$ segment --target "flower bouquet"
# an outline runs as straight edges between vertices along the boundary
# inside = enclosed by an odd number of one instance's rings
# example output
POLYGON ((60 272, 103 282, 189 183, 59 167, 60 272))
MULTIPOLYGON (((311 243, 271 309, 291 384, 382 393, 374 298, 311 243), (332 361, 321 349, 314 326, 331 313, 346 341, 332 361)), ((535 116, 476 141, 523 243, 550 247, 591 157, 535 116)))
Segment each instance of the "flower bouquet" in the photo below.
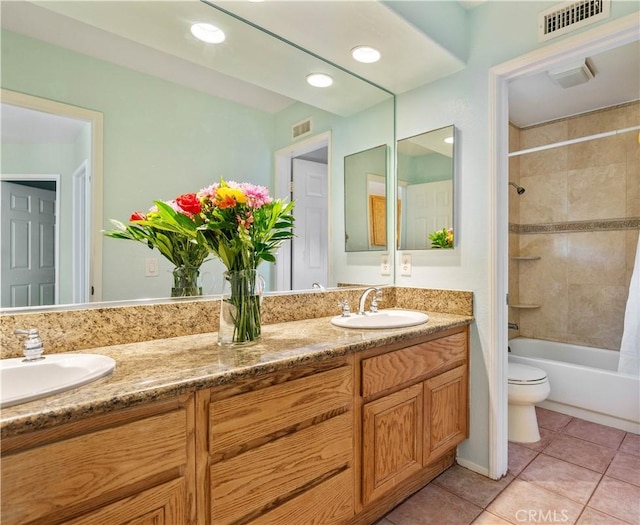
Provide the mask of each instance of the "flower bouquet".
POLYGON ((444 228, 441 230, 437 230, 430 234, 428 237, 431 242, 431 248, 453 248, 453 229, 448 229, 444 228))
MULTIPOLYGON (((130 216, 129 224, 125 225, 121 222, 116 220, 110 220, 117 229, 104 231, 105 235, 114 238, 133 240, 147 245, 151 249, 156 249, 176 267, 173 271, 174 283, 171 294, 174 297, 202 295, 202 289, 197 283, 200 267, 209 255, 209 250, 204 246, 200 245, 189 236, 179 232, 165 229, 158 224, 160 220, 157 204, 151 208, 147 214, 140 212, 135 212, 130 216)), ((163 203, 179 214, 189 216, 192 214, 182 206, 189 206, 179 196, 177 199, 163 203)))
POLYGON ((219 258, 226 268, 225 277, 226 288, 221 305, 219 343, 246 343, 259 339, 261 331, 260 312, 260 298, 263 286, 256 270, 261 261, 275 262, 274 252, 282 242, 293 237, 293 202, 272 199, 264 187, 251 184, 221 181, 201 190, 195 194, 185 194, 175 200, 180 204, 181 211, 166 203, 156 202, 158 210, 153 220, 154 225, 167 231, 182 235, 219 258))

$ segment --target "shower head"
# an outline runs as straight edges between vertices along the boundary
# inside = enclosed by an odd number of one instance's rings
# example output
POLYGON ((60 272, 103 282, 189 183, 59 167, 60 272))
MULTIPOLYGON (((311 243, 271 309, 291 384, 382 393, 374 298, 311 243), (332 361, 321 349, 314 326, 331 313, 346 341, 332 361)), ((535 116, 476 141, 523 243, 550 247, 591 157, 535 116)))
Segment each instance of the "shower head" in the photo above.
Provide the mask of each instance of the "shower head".
POLYGON ((516 190, 518 195, 522 195, 525 191, 525 188, 522 187, 515 183, 510 181, 509 184, 513 186, 516 190))

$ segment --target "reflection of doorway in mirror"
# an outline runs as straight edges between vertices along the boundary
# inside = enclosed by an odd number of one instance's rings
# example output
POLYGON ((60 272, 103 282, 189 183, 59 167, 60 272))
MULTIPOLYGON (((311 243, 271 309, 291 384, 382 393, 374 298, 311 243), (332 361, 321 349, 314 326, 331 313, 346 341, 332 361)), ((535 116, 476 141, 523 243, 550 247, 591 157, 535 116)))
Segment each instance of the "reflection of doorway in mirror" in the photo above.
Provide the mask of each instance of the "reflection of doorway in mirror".
POLYGON ((412 184, 405 186, 407 205, 407 212, 406 245, 405 249, 409 250, 416 249, 431 249, 431 243, 428 237, 433 232, 444 228, 448 229, 452 227, 452 199, 453 185, 451 179, 437 182, 418 184, 412 184))
POLYGON ((386 197, 377 195, 369 195, 369 214, 370 236, 370 246, 386 247, 386 197))
POLYGON ((326 163, 294 158, 292 162, 292 176, 293 188, 292 197, 295 202, 294 214, 296 235, 292 241, 292 289, 309 289, 316 283, 324 287, 328 285, 327 261, 328 257, 328 226, 327 222, 328 204, 328 191, 327 168, 326 163))
MULTIPOLYGON (((386 217, 387 213, 386 204, 386 197, 377 195, 369 195, 369 231, 370 247, 381 247, 386 248, 386 217)), ((401 216, 402 212, 402 203, 399 198, 397 201, 397 218, 396 241, 397 246, 399 246, 400 240, 401 216)))
MULTIPOLYGON (((57 279, 55 304, 78 303, 101 299, 102 267, 102 180, 102 114, 91 110, 8 90, 2 88, 2 124, 1 128, 2 156, 2 172, 9 173, 18 178, 26 178, 33 173, 57 173, 59 177, 57 202, 63 204, 56 216, 56 224, 59 230, 55 251, 58 261, 56 265, 57 279), (81 246, 81 253, 75 250, 81 246)), ((3 249, 6 237, 2 237, 3 249)))
POLYGON ((382 248, 386 248, 386 222, 387 218, 386 205, 386 180, 383 176, 367 173, 367 180, 368 209, 369 223, 369 249, 382 248))
POLYGON ((57 304, 59 292, 59 259, 57 247, 59 243, 59 228, 56 219, 59 214, 59 200, 60 179, 59 175, 31 175, 3 176, 1 184, 0 210, 2 225, 2 243, 0 259, 0 271, 1 307, 15 307, 40 306, 57 304))
POLYGON ((325 132, 279 150, 275 153, 276 169, 276 188, 275 197, 294 200, 295 236, 292 240, 282 244, 276 254, 274 291, 309 289, 316 283, 323 287, 331 286, 329 260, 329 220, 330 140, 331 136, 330 132, 325 132))

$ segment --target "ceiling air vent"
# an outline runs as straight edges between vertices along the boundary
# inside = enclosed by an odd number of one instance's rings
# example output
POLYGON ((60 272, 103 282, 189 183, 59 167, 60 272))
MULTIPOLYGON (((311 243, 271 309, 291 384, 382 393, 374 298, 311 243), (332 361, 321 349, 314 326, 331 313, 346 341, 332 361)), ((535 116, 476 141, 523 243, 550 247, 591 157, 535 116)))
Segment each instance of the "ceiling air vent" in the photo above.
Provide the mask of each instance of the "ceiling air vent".
POLYGON ((608 18, 610 13, 610 0, 586 0, 575 2, 565 2, 542 12, 538 14, 538 40, 542 42, 604 19, 608 18))
POLYGON ((292 125, 292 138, 294 139, 310 134, 312 129, 312 125, 311 118, 309 118, 302 121, 292 125))

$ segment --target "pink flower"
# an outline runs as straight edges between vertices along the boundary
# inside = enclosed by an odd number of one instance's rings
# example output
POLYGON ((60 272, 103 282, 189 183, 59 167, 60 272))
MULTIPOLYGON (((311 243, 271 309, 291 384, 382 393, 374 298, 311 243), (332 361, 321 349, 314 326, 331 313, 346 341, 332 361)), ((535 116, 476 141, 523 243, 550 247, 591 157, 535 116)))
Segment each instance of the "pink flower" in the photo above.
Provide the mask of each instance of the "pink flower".
POLYGON ((216 194, 219 187, 219 183, 215 183, 202 189, 197 193, 197 197, 201 200, 214 200, 216 194))
POLYGON ((254 221, 254 216, 250 213, 249 213, 244 217, 246 218, 242 218, 239 214, 236 215, 236 219, 239 225, 240 226, 246 229, 249 229, 251 225, 252 225, 254 221))
POLYGON ((267 187, 255 185, 248 183, 242 183, 240 186, 243 192, 247 197, 247 206, 251 208, 258 208, 273 201, 269 195, 267 187))

